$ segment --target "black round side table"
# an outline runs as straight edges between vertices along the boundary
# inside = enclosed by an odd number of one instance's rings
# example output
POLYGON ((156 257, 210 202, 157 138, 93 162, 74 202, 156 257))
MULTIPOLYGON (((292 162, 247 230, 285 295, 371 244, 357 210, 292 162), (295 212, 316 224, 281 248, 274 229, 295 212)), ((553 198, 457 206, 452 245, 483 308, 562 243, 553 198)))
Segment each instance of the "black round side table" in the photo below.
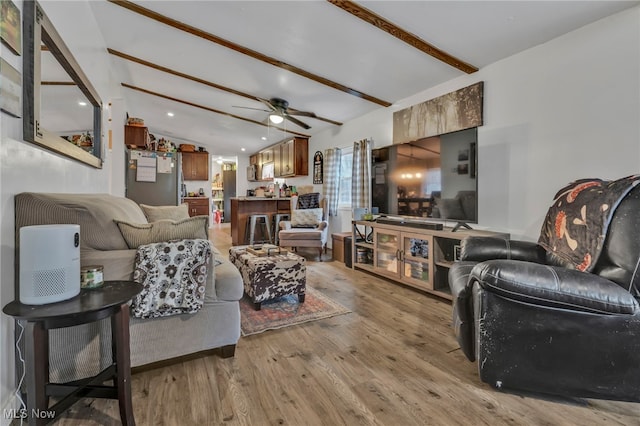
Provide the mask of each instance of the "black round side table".
POLYGON ((52 421, 78 400, 85 397, 118 399, 121 420, 123 425, 135 425, 131 396, 131 374, 129 346, 129 311, 128 302, 142 290, 142 285, 128 281, 106 281, 103 286, 95 289, 82 289, 79 295, 64 301, 41 305, 26 305, 16 300, 6 305, 3 309, 4 313, 25 322, 25 368, 27 417, 30 425, 42 425, 52 421), (67 383, 49 383, 49 329, 73 326, 97 321, 111 317, 113 363, 95 376, 67 383), (61 398, 57 403, 49 407, 50 396, 61 398), (102 382, 113 379, 114 386, 103 386, 102 382))

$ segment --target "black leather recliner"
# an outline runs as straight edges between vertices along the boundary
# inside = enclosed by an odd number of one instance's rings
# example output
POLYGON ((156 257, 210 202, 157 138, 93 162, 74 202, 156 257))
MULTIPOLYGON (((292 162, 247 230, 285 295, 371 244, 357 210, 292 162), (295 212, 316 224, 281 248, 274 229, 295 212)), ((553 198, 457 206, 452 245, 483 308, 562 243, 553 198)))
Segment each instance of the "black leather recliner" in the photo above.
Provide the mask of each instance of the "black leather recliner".
POLYGON ((450 269, 449 282, 453 298, 453 325, 460 347, 470 361, 477 361, 481 380, 497 388, 501 388, 574 397, 609 399, 640 402, 640 277, 640 185, 629 191, 616 208, 608 226, 601 253, 590 272, 584 272, 567 266, 556 256, 537 243, 505 240, 496 238, 470 237, 462 242, 460 261, 450 269))

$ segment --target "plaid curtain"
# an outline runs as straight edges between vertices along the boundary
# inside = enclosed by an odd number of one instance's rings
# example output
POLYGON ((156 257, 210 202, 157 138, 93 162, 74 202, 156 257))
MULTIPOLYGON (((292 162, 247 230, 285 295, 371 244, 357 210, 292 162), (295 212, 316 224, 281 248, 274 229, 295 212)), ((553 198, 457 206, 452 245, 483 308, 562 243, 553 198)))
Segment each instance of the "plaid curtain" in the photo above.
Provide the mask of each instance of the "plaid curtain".
POLYGON ((368 139, 364 139, 359 141, 354 142, 353 155, 352 180, 352 208, 370 208, 371 198, 371 149, 372 141, 368 139))
POLYGON ((325 199, 327 211, 329 216, 337 216, 338 211, 340 174, 341 162, 341 150, 338 148, 332 148, 324 151, 324 175, 323 194, 325 199))

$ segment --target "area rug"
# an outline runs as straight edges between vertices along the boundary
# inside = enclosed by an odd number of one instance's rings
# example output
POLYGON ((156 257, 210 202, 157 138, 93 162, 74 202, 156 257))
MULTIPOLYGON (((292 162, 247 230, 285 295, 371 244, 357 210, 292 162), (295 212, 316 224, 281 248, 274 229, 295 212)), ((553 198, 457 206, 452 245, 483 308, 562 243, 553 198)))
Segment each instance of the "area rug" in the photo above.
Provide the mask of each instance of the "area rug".
POLYGON ((240 302, 242 336, 248 336, 270 330, 282 328, 303 323, 327 318, 351 312, 351 311, 318 291, 307 286, 304 303, 300 304, 296 295, 287 296, 262 303, 261 310, 257 311, 253 308, 253 304, 245 294, 240 302))

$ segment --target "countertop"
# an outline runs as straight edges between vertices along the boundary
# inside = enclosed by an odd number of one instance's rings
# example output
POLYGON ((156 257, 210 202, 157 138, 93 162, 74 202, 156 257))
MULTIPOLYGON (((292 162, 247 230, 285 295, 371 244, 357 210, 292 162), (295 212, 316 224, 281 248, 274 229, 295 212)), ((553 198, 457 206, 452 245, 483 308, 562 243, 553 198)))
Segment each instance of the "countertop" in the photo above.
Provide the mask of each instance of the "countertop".
POLYGON ((242 197, 234 197, 231 199, 235 199, 241 201, 254 201, 275 200, 291 200, 291 197, 268 197, 262 196, 264 197, 260 197, 252 196, 254 197, 249 196, 246 196, 242 197))

